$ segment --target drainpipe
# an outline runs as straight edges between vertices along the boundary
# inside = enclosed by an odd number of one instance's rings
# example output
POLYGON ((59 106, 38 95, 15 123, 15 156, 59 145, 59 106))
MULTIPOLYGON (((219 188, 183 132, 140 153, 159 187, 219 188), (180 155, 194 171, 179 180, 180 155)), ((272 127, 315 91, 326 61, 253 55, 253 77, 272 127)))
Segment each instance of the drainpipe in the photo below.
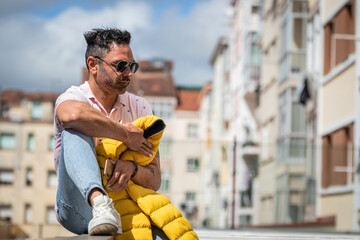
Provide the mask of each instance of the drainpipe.
POLYGON ((356 9, 355 24, 355 57, 356 65, 355 63, 356 68, 355 73, 355 97, 356 95, 355 102, 356 114, 354 126, 355 130, 354 139, 354 201, 353 222, 353 231, 359 232, 360 230, 360 196, 359 197, 360 191, 360 175, 359 177, 360 171, 360 82, 359 84, 360 78, 360 1, 354 1, 356 9))

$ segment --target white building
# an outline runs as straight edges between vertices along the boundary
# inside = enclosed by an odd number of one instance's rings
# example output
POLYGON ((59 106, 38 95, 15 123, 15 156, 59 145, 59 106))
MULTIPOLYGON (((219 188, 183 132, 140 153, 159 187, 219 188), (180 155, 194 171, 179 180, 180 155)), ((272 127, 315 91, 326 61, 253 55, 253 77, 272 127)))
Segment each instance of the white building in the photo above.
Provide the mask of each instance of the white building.
POLYGON ((229 141, 228 135, 229 119, 229 114, 227 106, 229 106, 229 73, 228 55, 229 53, 227 38, 220 38, 216 46, 211 59, 211 64, 214 70, 214 76, 211 90, 208 100, 203 103, 208 105, 202 107, 207 111, 202 113, 208 115, 208 128, 206 133, 207 137, 206 148, 204 163, 204 198, 205 219, 206 226, 217 228, 225 228, 228 222, 227 215, 227 210, 229 205, 230 185, 229 168, 227 160, 229 141))
POLYGON ((173 143, 172 179, 171 188, 172 203, 181 210, 184 216, 190 221, 193 226, 201 226, 201 220, 199 214, 199 208, 201 204, 201 196, 204 190, 201 188, 202 166, 202 157, 203 153, 201 147, 203 142, 200 133, 200 116, 199 112, 200 94, 200 88, 177 88, 178 104, 174 116, 173 143))
POLYGON ((259 86, 260 70, 260 51, 258 44, 260 25, 260 17, 261 1, 257 0, 243 1, 235 0, 231 2, 231 8, 230 15, 231 19, 230 46, 230 86, 228 94, 231 100, 230 105, 230 114, 229 135, 232 143, 229 147, 228 163, 234 174, 232 184, 232 193, 229 199, 229 203, 233 203, 229 206, 228 212, 230 227, 235 228, 240 226, 249 225, 254 223, 254 192, 253 179, 257 173, 257 167, 259 148, 258 143, 257 124, 255 120, 255 109, 258 103, 258 95, 256 92, 259 86))
POLYGON ((201 176, 201 142, 200 138, 199 97, 200 89, 192 89, 176 88, 171 74, 172 66, 172 62, 159 59, 160 60, 140 61, 140 70, 134 75, 129 91, 141 96, 147 99, 153 110, 153 114, 164 119, 167 126, 164 132, 159 149, 160 154, 162 177, 162 183, 159 192, 168 197, 171 201, 191 223, 194 226, 199 226, 201 223, 198 212, 200 203, 201 186, 200 182, 201 176))

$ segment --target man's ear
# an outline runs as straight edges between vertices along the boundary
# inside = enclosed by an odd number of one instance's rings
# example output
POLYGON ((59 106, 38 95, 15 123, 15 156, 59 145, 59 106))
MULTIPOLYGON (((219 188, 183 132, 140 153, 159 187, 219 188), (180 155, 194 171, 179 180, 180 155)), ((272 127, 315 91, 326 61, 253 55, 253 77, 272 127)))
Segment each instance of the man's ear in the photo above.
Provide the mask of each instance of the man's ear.
POLYGON ((99 66, 97 61, 93 56, 89 56, 87 59, 87 66, 88 64, 90 74, 95 75, 98 71, 98 66, 99 66))

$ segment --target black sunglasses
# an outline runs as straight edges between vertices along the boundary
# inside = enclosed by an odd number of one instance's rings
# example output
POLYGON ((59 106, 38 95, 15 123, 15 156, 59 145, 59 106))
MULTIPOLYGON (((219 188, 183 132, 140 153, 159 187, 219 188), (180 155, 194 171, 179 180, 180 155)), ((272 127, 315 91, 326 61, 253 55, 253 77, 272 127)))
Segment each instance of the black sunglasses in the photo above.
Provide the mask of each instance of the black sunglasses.
POLYGON ((118 72, 122 72, 129 66, 132 73, 134 74, 137 70, 139 67, 139 63, 135 62, 129 62, 121 60, 117 63, 114 63, 101 58, 97 56, 95 56, 93 57, 103 61, 116 67, 116 71, 118 72))

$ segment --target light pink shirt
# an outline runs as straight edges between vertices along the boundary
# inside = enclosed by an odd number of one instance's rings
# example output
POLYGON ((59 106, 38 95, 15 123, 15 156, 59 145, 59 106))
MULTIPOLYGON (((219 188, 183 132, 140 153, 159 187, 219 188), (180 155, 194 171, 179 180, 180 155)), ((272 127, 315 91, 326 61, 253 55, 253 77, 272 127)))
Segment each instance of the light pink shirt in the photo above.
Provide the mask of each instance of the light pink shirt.
POLYGON ((150 106, 148 102, 143 98, 127 92, 118 96, 114 105, 109 115, 105 109, 100 102, 97 101, 90 88, 88 82, 86 82, 79 86, 73 86, 68 89, 62 94, 58 97, 55 104, 54 113, 54 160, 56 172, 58 172, 58 167, 59 157, 61 146, 61 134, 64 129, 61 125, 56 115, 56 111, 58 106, 63 102, 67 100, 74 100, 84 102, 89 104, 96 109, 102 112, 106 116, 111 119, 115 121, 124 123, 131 122, 140 117, 148 115, 152 115, 152 111, 150 106))

